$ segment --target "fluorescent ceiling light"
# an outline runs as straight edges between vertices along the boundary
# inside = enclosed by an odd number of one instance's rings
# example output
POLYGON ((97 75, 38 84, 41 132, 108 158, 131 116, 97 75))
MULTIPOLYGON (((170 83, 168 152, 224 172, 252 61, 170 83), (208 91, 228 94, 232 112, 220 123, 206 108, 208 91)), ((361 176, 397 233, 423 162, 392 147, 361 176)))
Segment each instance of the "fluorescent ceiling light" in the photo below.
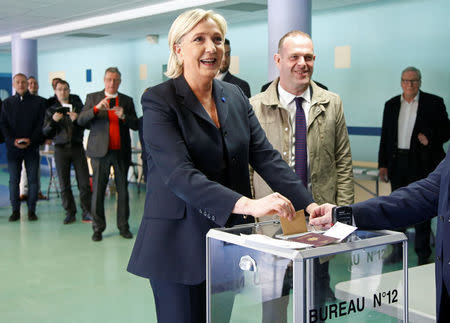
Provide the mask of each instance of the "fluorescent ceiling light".
POLYGON ((161 3, 138 8, 127 10, 115 13, 88 18, 57 25, 50 26, 20 33, 21 38, 33 38, 55 34, 76 30, 88 28, 97 26, 146 17, 183 9, 215 3, 222 2, 226 0, 186 0, 184 1, 175 0, 161 3))
POLYGON ((12 38, 11 35, 8 35, 6 36, 1 36, 0 39, 0 44, 12 42, 11 41, 12 38))

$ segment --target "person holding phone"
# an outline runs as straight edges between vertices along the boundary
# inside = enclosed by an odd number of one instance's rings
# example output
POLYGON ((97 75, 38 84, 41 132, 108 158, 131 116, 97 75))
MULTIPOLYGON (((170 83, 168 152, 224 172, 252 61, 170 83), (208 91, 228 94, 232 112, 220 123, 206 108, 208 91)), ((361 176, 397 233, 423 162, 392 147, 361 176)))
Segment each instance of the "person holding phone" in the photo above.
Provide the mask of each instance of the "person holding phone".
POLYGON ((93 231, 92 240, 97 242, 103 239, 102 234, 106 227, 104 204, 105 193, 109 178, 111 165, 114 169, 114 177, 118 194, 117 207, 117 226, 122 237, 126 239, 132 239, 133 235, 129 229, 128 219, 130 214, 127 176, 129 167, 131 163, 131 144, 130 129, 138 131, 138 121, 132 98, 118 91, 121 81, 121 73, 117 67, 108 67, 104 75, 104 90, 88 94, 83 109, 78 118, 79 124, 90 128, 87 150, 87 154, 91 159, 91 164, 93 171, 93 193, 91 213, 93 217, 93 231))
POLYGON ((86 154, 83 145, 84 128, 78 124, 78 116, 83 107, 83 104, 78 96, 70 96, 70 88, 69 83, 63 80, 59 80, 56 85, 55 90, 57 98, 57 102, 52 106, 47 109, 43 128, 43 132, 46 137, 53 139, 55 150, 55 158, 56 168, 60 185, 62 202, 66 215, 63 224, 69 224, 75 222, 77 210, 71 186, 71 179, 70 175, 71 165, 74 167, 80 196, 80 203, 82 210, 82 222, 89 223, 93 222, 90 214, 92 198, 86 154))

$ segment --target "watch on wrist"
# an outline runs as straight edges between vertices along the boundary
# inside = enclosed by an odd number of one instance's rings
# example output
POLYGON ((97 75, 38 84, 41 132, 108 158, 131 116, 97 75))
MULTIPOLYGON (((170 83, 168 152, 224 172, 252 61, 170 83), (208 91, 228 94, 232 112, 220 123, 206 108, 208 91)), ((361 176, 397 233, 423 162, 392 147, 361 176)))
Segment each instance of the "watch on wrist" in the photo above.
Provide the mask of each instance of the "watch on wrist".
POLYGON ((348 225, 352 225, 353 221, 352 210, 352 208, 348 206, 336 206, 338 207, 333 207, 332 212, 332 216, 333 224, 337 222, 340 222, 348 225))

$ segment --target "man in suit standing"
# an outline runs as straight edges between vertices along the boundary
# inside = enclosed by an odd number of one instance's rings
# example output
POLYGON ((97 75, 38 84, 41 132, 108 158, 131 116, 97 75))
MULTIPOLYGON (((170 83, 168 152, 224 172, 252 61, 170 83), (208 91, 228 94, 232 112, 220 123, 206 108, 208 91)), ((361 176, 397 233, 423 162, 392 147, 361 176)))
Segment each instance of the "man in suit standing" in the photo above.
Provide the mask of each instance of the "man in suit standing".
MULTIPOLYGON (((390 196, 383 196, 352 205, 353 221, 358 228, 375 230, 386 229, 394 229, 422 222, 437 216, 436 255, 435 271, 436 295, 436 323, 443 323, 450 322, 450 230, 450 194, 449 190, 450 172, 450 149, 445 158, 431 174, 426 178, 392 192, 390 196)), ((334 222, 332 218, 332 209, 334 205, 324 204, 314 210, 310 217, 310 224, 316 226, 327 228, 334 222)))
POLYGON ((87 154, 91 159, 91 164, 93 171, 93 189, 91 214, 93 218, 93 241, 101 241, 106 225, 104 210, 104 197, 110 173, 110 167, 113 166, 116 186, 118 194, 117 211, 117 225, 121 236, 128 239, 133 237, 128 225, 129 211, 129 200, 127 184, 128 169, 131 162, 131 148, 130 129, 138 130, 138 122, 133 101, 131 97, 118 92, 121 81, 121 74, 115 66, 106 69, 104 77, 104 90, 87 95, 85 105, 78 119, 78 125, 90 128, 87 150, 87 154))
MULTIPOLYGON (((396 96, 386 102, 384 110, 378 162, 379 166, 379 175, 382 181, 390 181, 392 191, 405 186, 415 181, 426 177, 439 163, 445 155, 442 145, 450 138, 450 123, 442 97, 420 91, 421 81, 421 73, 416 67, 408 67, 401 73, 401 86, 403 91, 402 95, 396 96)), ((431 253, 430 242, 431 224, 429 220, 415 225, 416 234, 415 239, 415 250, 418 256, 418 265, 428 263, 431 253)), ((395 247, 391 255, 387 262, 395 262, 401 260, 401 248, 395 247)))
POLYGON ((29 192, 29 196, 27 200, 28 210, 28 220, 33 221, 38 219, 35 212, 38 195, 38 171, 40 158, 39 153, 39 146, 43 140, 42 130, 43 116, 46 106, 45 100, 39 96, 31 95, 28 90, 27 79, 24 74, 20 73, 13 76, 13 84, 16 94, 8 98, 4 101, 0 118, 0 127, 5 138, 7 151, 8 169, 10 176, 9 184, 10 198, 12 209, 12 214, 9 218, 10 223, 20 219, 20 211, 19 188, 20 174, 22 167, 22 162, 24 161, 28 179, 29 192))
MULTIPOLYGON (((253 96, 250 100, 256 115, 270 142, 281 154, 283 158, 300 178, 307 189, 312 192, 314 200, 321 204, 326 202, 341 205, 353 204, 354 196, 352 161, 349 138, 345 121, 342 102, 339 96, 320 87, 311 79, 313 73, 315 57, 313 43, 309 35, 303 32, 294 30, 286 34, 280 39, 278 51, 274 56, 274 60, 280 72, 280 77, 273 81, 266 91, 253 96)), ((263 322, 285 322, 290 288, 283 288, 283 297, 263 303, 263 322)), ((316 275, 320 277, 316 282, 319 290, 317 302, 320 303, 335 298, 329 286, 328 261, 320 265, 316 263, 316 275)), ((259 198, 270 194, 271 190, 258 173, 251 171, 251 181, 254 197, 259 198)))
POLYGON ((224 54, 219 71, 219 73, 216 78, 223 81, 234 84, 241 88, 241 89, 249 99, 251 95, 250 88, 249 84, 245 81, 233 75, 229 72, 230 62, 231 49, 229 40, 225 39, 224 45, 225 49, 224 54))

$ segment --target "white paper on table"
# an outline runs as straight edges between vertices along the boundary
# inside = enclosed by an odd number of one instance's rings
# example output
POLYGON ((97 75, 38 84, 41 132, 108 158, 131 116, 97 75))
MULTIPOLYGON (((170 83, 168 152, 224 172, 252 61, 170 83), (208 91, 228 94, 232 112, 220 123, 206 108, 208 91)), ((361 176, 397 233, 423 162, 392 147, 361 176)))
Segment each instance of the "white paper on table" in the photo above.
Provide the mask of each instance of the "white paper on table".
POLYGON ((333 237, 339 239, 339 241, 343 240, 345 238, 357 229, 357 227, 338 222, 336 222, 331 228, 324 233, 325 236, 333 237))
POLYGON ((279 248, 292 249, 300 249, 304 248, 311 247, 311 245, 292 241, 276 239, 271 238, 265 235, 259 234, 255 234, 247 235, 241 234, 241 236, 245 237, 247 243, 251 243, 258 244, 275 247, 279 248))

